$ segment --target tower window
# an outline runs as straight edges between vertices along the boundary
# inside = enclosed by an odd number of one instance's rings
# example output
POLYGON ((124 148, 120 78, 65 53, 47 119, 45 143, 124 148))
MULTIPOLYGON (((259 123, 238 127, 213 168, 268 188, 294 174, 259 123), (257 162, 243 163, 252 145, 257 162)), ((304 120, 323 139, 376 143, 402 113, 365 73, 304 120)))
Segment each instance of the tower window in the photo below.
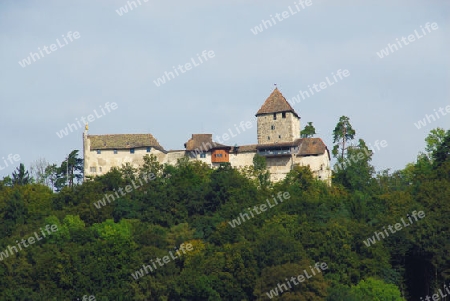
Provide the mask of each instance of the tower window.
POLYGON ((273 116, 273 120, 276 120, 277 118, 276 113, 274 113, 273 116))
POLYGON ((286 118, 286 112, 282 112, 282 118, 286 118))
POLYGON ((135 153, 135 149, 134 148, 130 148, 130 154, 134 154, 135 153))
POLYGON ((269 137, 268 135, 267 140, 270 140, 270 136, 269 137))
POLYGON ((275 126, 273 124, 271 127, 271 130, 275 130, 275 126))
POLYGON ((281 139, 281 135, 279 135, 280 140, 281 139))

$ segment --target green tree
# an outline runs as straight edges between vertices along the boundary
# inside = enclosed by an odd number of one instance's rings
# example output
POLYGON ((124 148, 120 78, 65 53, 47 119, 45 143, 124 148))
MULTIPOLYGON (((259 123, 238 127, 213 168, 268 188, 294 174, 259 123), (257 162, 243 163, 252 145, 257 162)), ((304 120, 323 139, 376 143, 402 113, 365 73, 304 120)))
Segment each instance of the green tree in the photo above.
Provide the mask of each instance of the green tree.
POLYGON ((338 158, 340 152, 340 157, 342 160, 347 149, 347 144, 352 140, 353 140, 356 133, 352 126, 351 126, 349 117, 341 116, 338 123, 335 128, 333 132, 333 143, 338 143, 334 147, 332 152, 334 157, 338 158))
POLYGON ((272 266, 263 269, 260 277, 255 284, 254 295, 258 297, 258 300, 270 300, 273 298, 278 296, 280 301, 319 301, 325 298, 328 285, 323 275, 328 272, 326 270, 301 283, 297 281, 293 282, 292 277, 297 278, 297 276, 303 274, 303 271, 307 271, 311 274, 310 266, 313 266, 312 262, 306 258, 295 262, 272 266), (283 292, 279 288, 284 286, 283 292), (285 284, 287 283, 286 279, 289 280, 289 284, 285 284))
POLYGON ((8 235, 12 234, 14 228, 18 225, 24 224, 27 220, 28 210, 25 204, 23 194, 21 189, 15 187, 11 196, 7 198, 4 210, 2 210, 4 213, 2 220, 3 220, 2 224, 4 231, 1 231, 8 235))
POLYGON ((155 155, 151 154, 150 156, 146 154, 143 158, 144 162, 140 168, 139 167, 139 171, 141 175, 141 177, 147 176, 148 177, 152 174, 156 177, 161 177, 163 169, 163 165, 159 163, 158 159, 155 155))
POLYGON ((359 190, 361 191, 369 187, 372 182, 373 175, 375 174, 375 168, 369 163, 372 159, 373 153, 367 146, 363 139, 359 139, 359 142, 357 146, 352 146, 348 147, 344 158, 338 158, 338 162, 334 166, 335 171, 333 175, 334 182, 342 184, 345 187, 351 190, 359 190))
POLYGON ((344 285, 338 284, 328 289, 328 295, 326 299, 328 301, 365 301, 365 298, 361 299, 354 295, 351 291, 350 287, 344 285))
POLYGON ((45 181, 44 179, 45 184, 51 188, 53 190, 55 189, 55 185, 58 178, 58 166, 57 168, 56 164, 50 164, 52 165, 48 165, 45 169, 44 174, 45 181))
POLYGON ((58 191, 62 189, 62 187, 66 186, 73 188, 74 184, 74 179, 76 179, 78 183, 82 180, 84 171, 83 160, 84 159, 78 158, 78 154, 79 150, 73 150, 64 161, 63 161, 58 169, 58 178, 56 181, 55 185, 58 191))
POLYGON ((32 182, 32 178, 29 176, 29 172, 27 171, 22 163, 20 163, 19 167, 14 171, 12 175, 12 179, 13 185, 24 185, 28 184, 32 182))
POLYGON ((426 143, 426 147, 425 148, 427 152, 430 159, 432 158, 432 154, 437 151, 438 147, 443 143, 446 135, 446 131, 442 128, 438 128, 431 130, 427 137, 425 139, 426 143))
POLYGON ((13 186, 12 178, 8 175, 9 176, 5 176, 0 182, 0 190, 4 187, 9 187, 13 186))
POLYGON ((404 301, 405 299, 401 297, 401 294, 397 286, 383 282, 382 280, 378 280, 373 278, 369 278, 361 281, 356 286, 351 287, 351 293, 357 297, 361 300, 374 301, 404 301))
POLYGON ((304 190, 308 190, 313 184, 315 180, 314 176, 309 166, 304 166, 294 165, 293 169, 286 175, 285 179, 281 181, 282 188, 285 191, 292 187, 297 188, 304 190))
POLYGON ((264 187, 265 189, 269 184, 270 186, 270 173, 267 169, 267 167, 266 158, 257 154, 255 154, 253 158, 253 163, 255 174, 258 179, 260 187, 264 187))
POLYGON ((432 156, 434 162, 433 162, 435 167, 438 167, 450 160, 450 130, 448 130, 443 138, 441 143, 438 144, 432 156))
POLYGON ((315 127, 312 124, 312 122, 308 122, 304 129, 301 132, 301 138, 309 138, 313 137, 316 133, 315 127))

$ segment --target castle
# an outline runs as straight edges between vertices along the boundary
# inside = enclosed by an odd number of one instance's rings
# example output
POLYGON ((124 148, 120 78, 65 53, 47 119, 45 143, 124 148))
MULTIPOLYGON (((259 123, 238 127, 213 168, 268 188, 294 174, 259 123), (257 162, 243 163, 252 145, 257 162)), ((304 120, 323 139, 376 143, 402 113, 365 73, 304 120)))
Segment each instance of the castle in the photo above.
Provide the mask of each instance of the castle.
POLYGON ((185 150, 165 150, 151 134, 88 135, 87 128, 83 136, 84 176, 93 176, 105 174, 113 167, 121 167, 125 162, 136 168, 143 164, 143 157, 147 154, 154 154, 161 164, 175 165, 179 158, 187 157, 191 160, 199 160, 216 169, 222 163, 228 162, 235 168, 253 165, 253 157, 257 154, 265 157, 270 175, 271 181, 275 182, 284 178, 294 165, 309 166, 314 175, 319 179, 331 183, 330 155, 327 147, 320 138, 300 138, 300 118, 276 87, 256 114, 257 120, 257 144, 234 146, 223 145, 212 140, 212 134, 195 134, 184 144, 185 150))

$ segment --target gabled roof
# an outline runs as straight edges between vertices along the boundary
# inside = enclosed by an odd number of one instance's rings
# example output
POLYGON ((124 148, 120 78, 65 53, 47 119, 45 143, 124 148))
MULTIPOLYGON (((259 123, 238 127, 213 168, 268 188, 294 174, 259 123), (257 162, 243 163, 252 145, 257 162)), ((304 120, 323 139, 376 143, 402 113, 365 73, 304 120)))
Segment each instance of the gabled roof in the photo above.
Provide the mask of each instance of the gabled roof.
POLYGON ((238 150, 237 151, 238 153, 251 152, 256 152, 257 146, 259 145, 255 144, 250 144, 252 145, 245 145, 237 146, 237 150, 235 146, 234 148, 233 146, 232 151, 238 150))
POLYGON ((88 135, 87 138, 90 139, 90 150, 113 149, 126 149, 142 147, 153 147, 161 151, 166 152, 163 148, 154 137, 150 134, 113 134, 109 135, 88 135))
POLYGON ((291 112, 297 117, 299 116, 298 115, 278 89, 279 88, 275 88, 274 90, 264 103, 256 114, 255 116, 257 116, 263 114, 269 114, 281 112, 291 112))
POLYGON ((291 142, 274 143, 268 144, 258 144, 255 149, 275 149, 281 147, 298 147, 298 151, 295 155, 299 156, 319 155, 327 153, 330 158, 329 150, 321 138, 301 138, 291 142))
POLYGON ((212 138, 212 134, 192 134, 192 138, 187 141, 184 145, 187 151, 207 152, 208 151, 213 149, 224 148, 232 148, 229 146, 223 145, 213 141, 212 138))
POLYGON ((317 155, 322 154, 328 151, 327 147, 322 140, 323 139, 317 138, 301 138, 303 139, 298 139, 299 145, 298 143, 299 149, 297 155, 302 156, 313 155, 317 155))

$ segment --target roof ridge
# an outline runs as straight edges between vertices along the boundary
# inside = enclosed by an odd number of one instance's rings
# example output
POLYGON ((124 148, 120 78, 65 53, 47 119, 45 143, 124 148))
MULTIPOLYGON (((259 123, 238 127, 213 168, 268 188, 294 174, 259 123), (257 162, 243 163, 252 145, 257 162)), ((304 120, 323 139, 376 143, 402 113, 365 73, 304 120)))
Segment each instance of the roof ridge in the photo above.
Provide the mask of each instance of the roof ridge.
POLYGON ((145 134, 115 134, 93 135, 88 135, 87 137, 91 142, 91 149, 102 149, 125 148, 129 148, 150 146, 161 150, 165 150, 164 149, 153 135, 149 133, 145 134))
POLYGON ((286 99, 278 89, 277 86, 265 101, 261 107, 258 111, 255 116, 257 116, 263 114, 268 114, 282 112, 291 112, 297 117, 299 116, 298 115, 286 99))

